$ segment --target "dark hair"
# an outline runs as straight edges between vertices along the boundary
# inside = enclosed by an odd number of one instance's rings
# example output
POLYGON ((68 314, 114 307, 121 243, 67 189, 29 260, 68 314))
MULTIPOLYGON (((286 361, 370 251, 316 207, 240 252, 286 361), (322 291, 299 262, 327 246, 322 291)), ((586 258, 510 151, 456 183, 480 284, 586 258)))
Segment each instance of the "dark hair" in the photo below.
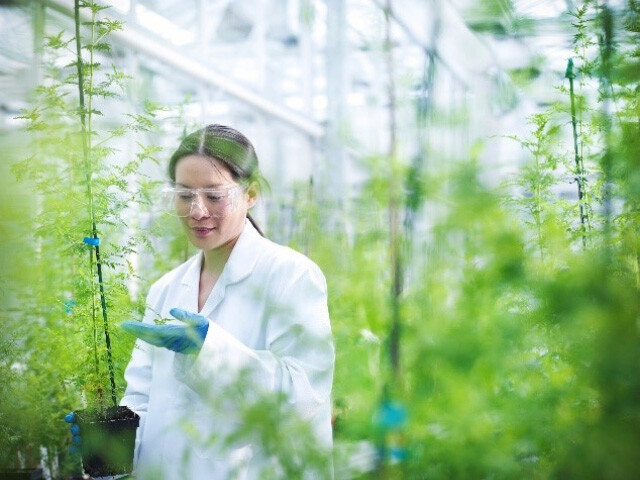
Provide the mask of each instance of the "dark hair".
MULTIPOLYGON (((253 146, 249 139, 238 131, 230 127, 218 124, 211 124, 184 137, 179 146, 170 158, 168 168, 169 177, 173 183, 176 177, 176 167, 179 160, 190 155, 201 155, 219 161, 225 165, 231 173, 234 180, 246 184, 254 182, 260 185, 264 180, 259 170, 257 155, 253 146)), ((262 236, 264 235, 250 214, 246 214, 249 220, 262 236)))

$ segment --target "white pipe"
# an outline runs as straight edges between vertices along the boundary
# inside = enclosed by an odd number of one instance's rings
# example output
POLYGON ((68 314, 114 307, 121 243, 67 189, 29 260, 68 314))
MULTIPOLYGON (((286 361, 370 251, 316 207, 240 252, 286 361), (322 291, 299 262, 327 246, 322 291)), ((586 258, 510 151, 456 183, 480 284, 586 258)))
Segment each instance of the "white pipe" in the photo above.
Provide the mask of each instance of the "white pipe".
MULTIPOLYGON (((325 130, 322 125, 294 111, 279 105, 264 98, 259 94, 234 82, 225 75, 218 72, 205 65, 201 62, 184 56, 181 52, 151 38, 143 32, 127 24, 123 30, 112 32, 111 37, 122 45, 155 58, 176 69, 193 77, 198 80, 221 89, 230 95, 293 127, 314 138, 324 137, 325 130)), ((68 15, 73 15, 73 0, 44 0, 44 4, 68 15)))

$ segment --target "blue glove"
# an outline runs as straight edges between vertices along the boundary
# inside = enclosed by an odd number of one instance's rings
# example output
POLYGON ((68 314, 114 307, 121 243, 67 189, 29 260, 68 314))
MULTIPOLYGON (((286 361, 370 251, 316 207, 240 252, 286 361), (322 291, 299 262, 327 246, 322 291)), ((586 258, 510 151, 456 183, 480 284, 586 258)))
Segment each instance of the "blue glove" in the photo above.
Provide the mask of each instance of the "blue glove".
POLYGON ((181 309, 174 308, 170 310, 170 314, 177 319, 182 321, 187 325, 155 325, 134 321, 127 321, 121 323, 122 328, 142 340, 152 345, 169 349, 176 352, 193 354, 199 352, 207 333, 209 324, 209 320, 201 315, 189 312, 181 309))
POLYGON ((79 426, 75 421, 75 412, 71 412, 64 416, 65 422, 70 423, 70 429, 72 436, 72 444, 70 447, 70 453, 79 453, 79 448, 82 442, 80 434, 80 430, 79 426))

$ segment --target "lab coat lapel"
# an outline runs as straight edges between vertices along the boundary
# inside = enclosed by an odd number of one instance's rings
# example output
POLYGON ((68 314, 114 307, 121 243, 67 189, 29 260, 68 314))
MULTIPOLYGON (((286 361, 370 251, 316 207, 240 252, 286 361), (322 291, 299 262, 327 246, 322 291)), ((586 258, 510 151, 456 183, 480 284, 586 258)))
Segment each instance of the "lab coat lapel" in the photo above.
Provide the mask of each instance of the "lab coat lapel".
POLYGON ((254 268, 259 256, 259 243, 262 238, 249 221, 246 221, 245 226, 233 249, 220 277, 216 283, 200 314, 208 318, 224 298, 227 286, 239 282, 249 276, 254 268))
POLYGON ((175 307, 183 309, 187 311, 194 312, 198 312, 198 297, 201 267, 203 255, 201 251, 199 254, 194 256, 190 261, 191 262, 180 281, 179 287, 179 291, 177 292, 175 304, 170 306, 171 308, 175 307))

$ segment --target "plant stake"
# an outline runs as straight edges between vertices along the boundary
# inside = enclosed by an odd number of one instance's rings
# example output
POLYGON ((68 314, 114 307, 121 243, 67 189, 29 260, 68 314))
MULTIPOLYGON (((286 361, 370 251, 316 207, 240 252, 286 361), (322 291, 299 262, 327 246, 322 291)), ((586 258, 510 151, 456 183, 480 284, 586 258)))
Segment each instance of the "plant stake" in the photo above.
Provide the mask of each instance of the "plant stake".
POLYGON ((585 174, 583 161, 578 148, 578 139, 575 102, 574 93, 574 82, 575 74, 573 68, 573 60, 569 58, 565 75, 569 80, 569 87, 571 110, 572 128, 574 152, 574 158, 576 171, 576 175, 575 179, 577 184, 579 208, 581 225, 581 234, 583 247, 587 247, 587 230, 590 229, 590 223, 584 199, 585 195, 585 174))
POLYGON ((603 123, 604 153, 602 159, 603 181, 604 185, 603 190, 603 203, 605 218, 605 248, 610 255, 611 240, 611 234, 613 210, 612 199, 612 172, 613 168, 611 150, 611 130, 610 97, 608 93, 612 88, 610 77, 611 69, 610 62, 613 51, 613 17, 607 2, 605 1, 600 14, 601 25, 603 31, 599 38, 601 60, 602 64, 599 73, 599 80, 603 96, 602 107, 603 123))
POLYGON ((380 478, 388 476, 386 464, 391 461, 399 461, 405 458, 406 452, 402 441, 398 442, 396 437, 401 439, 406 421, 406 412, 401 404, 392 401, 392 388, 399 384, 400 370, 400 344, 402 324, 401 299, 404 283, 404 268, 402 254, 402 238, 400 226, 400 195, 401 191, 399 169, 397 164, 396 103, 391 32, 392 0, 387 0, 384 7, 385 23, 385 37, 384 48, 388 78, 389 116, 389 154, 390 166, 389 221, 389 239, 391 282, 391 322, 388 341, 390 369, 390 377, 385 382, 378 409, 374 418, 378 440, 377 474, 380 478), (387 421, 389 411, 402 411, 402 421, 387 421))
MULTIPOLYGON (((117 406, 116 390, 109 329, 102 271, 102 264, 100 256, 99 241, 95 217, 95 209, 93 203, 91 154, 90 138, 86 135, 92 135, 91 116, 91 94, 89 99, 88 122, 88 129, 87 125, 84 95, 84 85, 83 62, 81 52, 79 5, 79 0, 74 0, 77 64, 79 99, 79 112, 81 123, 81 132, 83 155, 87 185, 87 192, 89 203, 89 211, 91 223, 92 237, 89 239, 85 238, 85 243, 94 247, 102 312, 107 353, 107 359, 111 389, 111 397, 114 407, 117 406)), ((90 49, 91 81, 93 76, 93 48, 90 49)), ((95 26, 92 21, 92 38, 95 26)))

